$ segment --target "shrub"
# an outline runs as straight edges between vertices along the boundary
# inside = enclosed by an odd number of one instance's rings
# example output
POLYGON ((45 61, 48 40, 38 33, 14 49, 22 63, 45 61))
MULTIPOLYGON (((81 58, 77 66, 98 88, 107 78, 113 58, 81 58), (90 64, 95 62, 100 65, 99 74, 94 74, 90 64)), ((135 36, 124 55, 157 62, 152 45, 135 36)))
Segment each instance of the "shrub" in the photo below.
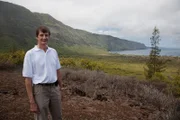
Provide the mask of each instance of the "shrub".
POLYGON ((153 109, 152 114, 150 114, 148 118, 150 119, 157 120, 166 120, 170 119, 174 116, 176 116, 175 114, 176 105, 176 101, 172 95, 167 93, 168 94, 165 94, 157 89, 151 84, 144 84, 133 78, 128 77, 112 76, 106 74, 100 71, 78 70, 67 69, 63 69, 62 71, 64 84, 69 89, 73 96, 74 95, 84 96, 94 99, 92 100, 108 101, 112 101, 121 100, 130 101, 128 100, 134 101, 131 106, 137 106, 149 109, 153 109))
POLYGON ((92 61, 86 59, 82 59, 80 63, 81 66, 86 69, 93 70, 101 70, 102 68, 102 64, 92 61))
POLYGON ((155 81, 158 82, 163 81, 161 82, 166 81, 166 77, 160 72, 154 72, 156 73, 152 76, 151 81, 155 81))
POLYGON ((23 61, 25 53, 23 50, 19 50, 13 53, 9 54, 9 58, 8 61, 9 61, 16 65, 19 65, 23 63, 23 61))
POLYGON ((16 67, 18 65, 22 64, 23 62, 24 57, 25 53, 23 50, 19 50, 14 52, 8 53, 1 53, 0 56, 0 68, 2 69, 6 69, 16 67))
POLYGON ((75 61, 71 58, 62 58, 60 61, 61 65, 67 67, 72 67, 76 66, 76 65, 75 61))
POLYGON ((180 75, 179 74, 173 79, 172 84, 172 90, 174 95, 176 96, 180 96, 180 75))

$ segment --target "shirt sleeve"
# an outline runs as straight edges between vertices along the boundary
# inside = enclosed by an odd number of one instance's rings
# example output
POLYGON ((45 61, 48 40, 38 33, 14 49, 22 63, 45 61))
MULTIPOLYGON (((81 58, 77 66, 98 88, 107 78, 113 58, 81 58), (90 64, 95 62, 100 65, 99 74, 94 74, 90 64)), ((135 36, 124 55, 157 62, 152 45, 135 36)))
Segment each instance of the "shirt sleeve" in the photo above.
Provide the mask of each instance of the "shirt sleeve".
POLYGON ((57 70, 61 68, 60 60, 59 59, 57 52, 56 53, 56 68, 57 70))
POLYGON ((22 73, 23 77, 28 77, 32 78, 33 77, 32 70, 32 63, 31 59, 30 52, 28 52, 25 54, 23 66, 23 70, 22 73))

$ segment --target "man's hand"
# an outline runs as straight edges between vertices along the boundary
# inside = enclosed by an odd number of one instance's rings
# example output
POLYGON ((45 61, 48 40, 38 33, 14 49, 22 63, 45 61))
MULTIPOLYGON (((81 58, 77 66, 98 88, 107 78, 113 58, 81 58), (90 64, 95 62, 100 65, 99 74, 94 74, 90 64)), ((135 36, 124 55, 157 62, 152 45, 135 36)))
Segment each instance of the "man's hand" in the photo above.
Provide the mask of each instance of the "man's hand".
POLYGON ((34 99, 33 92, 33 87, 32 89, 33 84, 32 86, 33 82, 32 84, 32 79, 27 77, 26 79, 25 77, 25 83, 26 89, 29 99, 30 107, 30 111, 35 113, 39 113, 40 112, 36 103, 34 99))
POLYGON ((30 103, 30 111, 37 114, 40 113, 40 112, 36 103, 32 102, 34 103, 30 103))
POLYGON ((61 98, 62 102, 64 99, 64 95, 63 88, 60 87, 59 90, 60 90, 61 98))

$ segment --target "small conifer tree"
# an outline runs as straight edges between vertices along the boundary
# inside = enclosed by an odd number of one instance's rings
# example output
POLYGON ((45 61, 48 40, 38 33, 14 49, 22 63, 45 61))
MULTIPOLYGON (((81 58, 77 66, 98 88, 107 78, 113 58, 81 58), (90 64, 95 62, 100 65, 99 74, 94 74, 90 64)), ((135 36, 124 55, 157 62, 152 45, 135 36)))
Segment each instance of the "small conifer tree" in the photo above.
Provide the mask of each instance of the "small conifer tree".
POLYGON ((145 75, 147 79, 151 79, 155 73, 160 73, 164 71, 166 66, 165 65, 166 62, 161 59, 160 60, 160 55, 161 49, 158 47, 160 39, 160 35, 158 34, 160 34, 159 29, 158 29, 155 27, 152 34, 152 37, 150 38, 151 42, 151 50, 150 52, 148 61, 146 63, 147 68, 143 69, 145 70, 145 75))

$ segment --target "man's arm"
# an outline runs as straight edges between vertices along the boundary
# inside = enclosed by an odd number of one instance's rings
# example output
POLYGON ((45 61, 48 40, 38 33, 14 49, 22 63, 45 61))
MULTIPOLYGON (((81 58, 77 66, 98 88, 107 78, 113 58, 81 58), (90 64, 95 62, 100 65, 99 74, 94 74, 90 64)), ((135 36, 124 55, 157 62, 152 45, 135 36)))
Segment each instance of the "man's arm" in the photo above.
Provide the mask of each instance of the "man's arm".
POLYGON ((30 111, 33 112, 38 113, 39 112, 38 107, 35 101, 33 94, 32 83, 32 79, 30 78, 25 78, 25 83, 27 94, 29 99, 30 107, 30 111))
POLYGON ((62 85, 62 78, 61 73, 59 68, 57 71, 57 73, 58 83, 61 91, 62 89, 63 86, 62 85))
POLYGON ((25 84, 27 93, 29 100, 30 103, 35 103, 34 97, 33 94, 32 83, 32 79, 30 78, 25 78, 25 84))

